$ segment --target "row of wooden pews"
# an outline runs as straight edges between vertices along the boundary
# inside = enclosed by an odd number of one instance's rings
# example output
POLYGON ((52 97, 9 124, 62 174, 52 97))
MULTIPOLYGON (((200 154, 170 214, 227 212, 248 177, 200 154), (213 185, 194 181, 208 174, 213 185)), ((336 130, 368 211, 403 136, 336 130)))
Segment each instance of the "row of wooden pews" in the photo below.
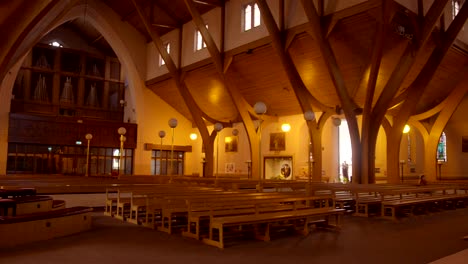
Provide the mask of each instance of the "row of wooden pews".
POLYGON ((181 230, 184 236, 200 239, 207 244, 221 248, 225 247, 226 233, 251 233, 254 237, 269 241, 271 229, 280 227, 298 231, 306 235, 309 231, 309 225, 318 224, 325 226, 339 227, 344 210, 335 208, 334 200, 332 195, 324 195, 310 196, 303 192, 265 192, 243 191, 228 191, 218 188, 180 184, 156 184, 149 186, 141 186, 114 188, 109 188, 107 192, 105 215, 110 215, 122 220, 152 228, 171 234, 181 230))
POLYGON ((35 189, 31 188, 9 188, 0 190, 0 232, 2 239, 0 239, 0 248, 10 247, 36 241, 40 241, 72 234, 90 229, 91 225, 91 213, 92 209, 87 207, 77 207, 65 208, 65 201, 59 200, 53 200, 51 196, 37 195, 35 189))
MULTIPOLYGON (((355 211, 354 215, 367 217, 372 216, 378 216, 396 221, 405 216, 420 214, 437 211, 440 211, 444 209, 462 207, 466 206, 468 202, 468 193, 461 184, 432 184, 424 186, 410 185, 405 185, 401 184, 397 185, 389 184, 358 185, 348 184, 347 189, 348 193, 353 197, 355 204, 355 211)), ((338 193, 343 190, 333 190, 338 193)))

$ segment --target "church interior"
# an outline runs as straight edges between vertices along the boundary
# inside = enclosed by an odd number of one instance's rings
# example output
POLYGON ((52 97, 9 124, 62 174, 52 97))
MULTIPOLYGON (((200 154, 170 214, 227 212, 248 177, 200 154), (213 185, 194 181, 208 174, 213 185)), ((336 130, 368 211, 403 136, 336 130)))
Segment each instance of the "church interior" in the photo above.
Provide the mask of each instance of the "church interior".
POLYGON ((0 44, 0 235, 0 261, 19 263, 59 263, 151 261, 205 263, 209 261, 235 263, 240 261, 268 263, 304 262, 329 263, 464 263, 468 255, 468 120, 463 113, 468 110, 468 34, 464 26, 468 17, 468 7, 463 0, 70 0, 9 0, 0 2, 0 30, 4 36, 0 44))

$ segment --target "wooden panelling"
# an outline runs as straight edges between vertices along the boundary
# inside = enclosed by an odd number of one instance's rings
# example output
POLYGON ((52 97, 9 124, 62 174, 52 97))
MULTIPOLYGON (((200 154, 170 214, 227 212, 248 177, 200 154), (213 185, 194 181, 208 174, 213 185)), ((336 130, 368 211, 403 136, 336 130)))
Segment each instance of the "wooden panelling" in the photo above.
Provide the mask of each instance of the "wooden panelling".
POLYGON ((166 80, 153 84, 147 87, 150 89, 163 100, 170 105, 176 110, 183 115, 191 120, 193 120, 190 112, 186 105, 175 84, 172 79, 166 79, 166 80))
POLYGON ((248 53, 243 53, 236 56, 229 70, 233 72, 233 76, 237 77, 236 82, 239 89, 246 100, 252 105, 259 101, 264 101, 268 108, 267 114, 272 115, 290 115, 300 113, 301 109, 279 59, 271 46, 267 45, 255 49, 248 53))
POLYGON ((210 64, 198 69, 188 72, 185 79, 188 89, 203 112, 204 112, 209 116, 218 120, 228 121, 236 119, 238 115, 237 110, 230 97, 228 92, 224 86, 223 82, 220 77, 213 64, 210 64))
POLYGON ((81 141, 83 145, 87 142, 85 135, 90 132, 93 136, 92 141, 92 146, 97 147, 120 147, 120 136, 117 132, 119 127, 125 127, 127 131, 125 135, 126 139, 125 144, 125 148, 136 148, 137 136, 137 125, 130 123, 113 122, 97 120, 57 117, 35 116, 20 114, 10 114, 8 142, 34 144, 67 145, 75 145, 77 140, 81 141))

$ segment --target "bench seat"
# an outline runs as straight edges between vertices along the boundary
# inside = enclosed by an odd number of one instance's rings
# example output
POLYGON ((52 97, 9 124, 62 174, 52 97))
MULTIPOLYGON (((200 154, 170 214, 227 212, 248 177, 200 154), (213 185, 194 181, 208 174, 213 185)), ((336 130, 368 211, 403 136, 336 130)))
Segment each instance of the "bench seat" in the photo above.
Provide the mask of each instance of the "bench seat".
POLYGON ((335 216, 335 226, 340 228, 341 222, 341 217, 345 210, 327 207, 324 208, 303 209, 292 211, 286 211, 257 214, 216 217, 211 218, 210 223, 209 237, 201 240, 206 244, 218 247, 219 248, 224 248, 224 228, 231 226, 256 225, 263 224, 267 225, 263 229, 263 233, 259 233, 261 229, 257 225, 255 229, 256 237, 266 241, 270 241, 270 224, 291 220, 302 220, 302 233, 306 235, 309 233, 309 224, 316 221, 318 217, 324 217, 328 225, 329 216, 335 216), (216 230, 218 234, 218 240, 214 240, 214 233, 216 230))
POLYGON ((18 245, 37 241, 41 241, 85 231, 91 228, 91 216, 92 208, 80 206, 55 210, 46 212, 42 212, 31 214, 12 216, 4 216, 0 217, 0 234, 2 235, 2 239, 0 239, 0 248, 10 247, 18 245))
MULTIPOLYGON (((468 194, 433 194, 435 195, 430 195, 399 199, 398 200, 384 201, 382 204, 382 217, 391 219, 395 221, 397 220, 397 214, 404 208, 409 209, 412 213, 417 208, 423 209, 425 211, 430 206, 437 205, 437 203, 443 204, 448 203, 455 204, 459 202, 465 202, 468 198, 468 194)), ((438 205, 439 208, 442 206, 438 205)))

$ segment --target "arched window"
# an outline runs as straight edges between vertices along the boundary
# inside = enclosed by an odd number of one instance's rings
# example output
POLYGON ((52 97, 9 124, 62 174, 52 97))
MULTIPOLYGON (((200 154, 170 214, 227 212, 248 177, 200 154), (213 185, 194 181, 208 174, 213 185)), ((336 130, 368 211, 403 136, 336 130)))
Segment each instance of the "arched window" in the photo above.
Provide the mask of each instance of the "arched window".
POLYGON ((446 136, 444 131, 439 139, 439 141, 437 149, 437 161, 444 162, 448 161, 447 160, 446 143, 446 136))
POLYGON ((60 42, 56 41, 53 41, 48 44, 51 46, 58 47, 62 48, 63 46, 60 42))
POLYGON ((461 0, 452 0, 452 19, 455 19, 456 15, 459 13, 462 2, 461 4, 461 0))

